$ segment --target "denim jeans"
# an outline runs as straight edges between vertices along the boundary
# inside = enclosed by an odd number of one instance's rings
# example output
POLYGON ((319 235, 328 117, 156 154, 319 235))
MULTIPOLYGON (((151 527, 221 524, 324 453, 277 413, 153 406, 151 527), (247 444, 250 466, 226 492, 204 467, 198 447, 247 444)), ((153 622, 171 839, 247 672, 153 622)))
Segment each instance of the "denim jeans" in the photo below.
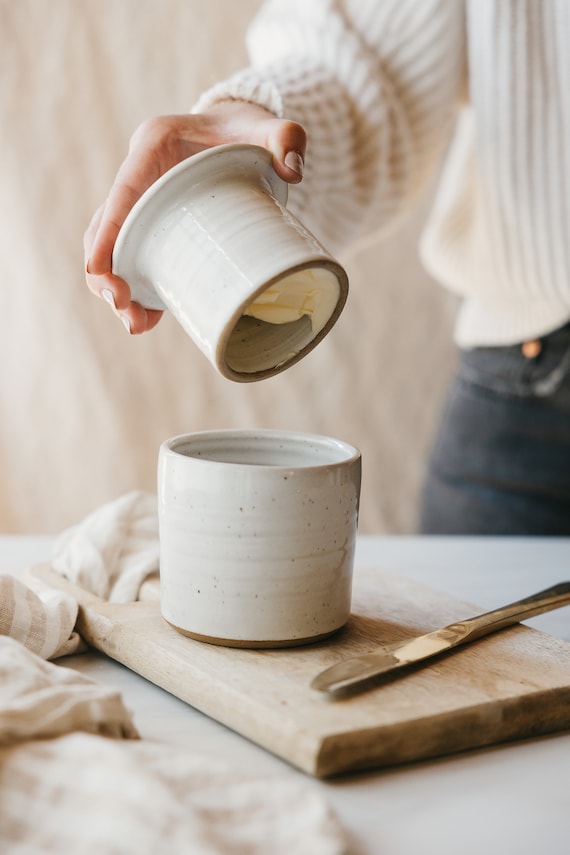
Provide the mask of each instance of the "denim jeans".
POLYGON ((420 531, 425 534, 570 535, 570 323, 539 340, 540 352, 533 358, 525 356, 520 345, 504 347, 484 347, 462 352, 457 373, 450 390, 438 436, 429 463, 420 516, 420 531))

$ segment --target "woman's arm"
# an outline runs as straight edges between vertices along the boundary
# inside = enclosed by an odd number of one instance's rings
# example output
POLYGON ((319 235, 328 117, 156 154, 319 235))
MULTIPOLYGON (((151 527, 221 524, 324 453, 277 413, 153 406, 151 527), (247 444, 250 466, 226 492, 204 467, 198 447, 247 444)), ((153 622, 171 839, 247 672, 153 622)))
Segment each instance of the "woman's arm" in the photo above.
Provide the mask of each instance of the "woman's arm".
POLYGON ((128 285, 110 274, 113 244, 127 213, 146 188, 170 167, 196 152, 213 145, 235 141, 255 143, 271 149, 277 171, 287 181, 298 184, 290 190, 289 207, 333 251, 372 230, 388 231, 412 208, 440 160, 452 128, 464 64, 463 0, 287 0, 268 0, 247 33, 251 67, 206 92, 190 115, 156 118, 144 123, 134 134, 129 153, 118 174, 105 205, 96 214, 85 236, 88 287, 114 304, 133 334, 154 327, 160 315, 131 302, 128 285), (304 179, 300 181, 307 146, 304 179))
POLYGON ((263 146, 273 151, 275 168, 286 181, 301 181, 306 139, 304 129, 293 122, 280 120, 259 106, 243 102, 228 102, 211 108, 203 113, 155 117, 143 123, 132 136, 128 154, 118 172, 106 201, 95 213, 84 235, 87 284, 91 291, 106 300, 121 318, 131 334, 138 334, 152 329, 160 319, 162 312, 147 309, 130 300, 130 288, 125 281, 112 274, 112 253, 119 230, 131 208, 149 186, 175 164, 204 149, 218 144, 239 141, 263 146))

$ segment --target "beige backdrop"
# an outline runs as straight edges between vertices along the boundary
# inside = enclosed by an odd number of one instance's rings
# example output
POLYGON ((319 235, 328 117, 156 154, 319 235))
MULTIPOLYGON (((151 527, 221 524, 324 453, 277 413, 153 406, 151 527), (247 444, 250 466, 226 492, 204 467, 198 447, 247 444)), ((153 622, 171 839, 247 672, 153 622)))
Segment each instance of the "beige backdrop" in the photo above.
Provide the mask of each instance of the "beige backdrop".
POLYGON ((391 240, 343 258, 352 281, 348 306, 333 333, 306 360, 277 378, 250 385, 234 384, 219 377, 170 316, 147 336, 131 339, 105 305, 88 293, 83 280, 82 235, 90 216, 104 197, 137 124, 151 114, 186 111, 203 89, 246 63, 242 34, 259 0, 0 0, 0 307, 0 530, 4 532, 54 532, 74 522, 99 504, 135 487, 154 491, 157 449, 162 440, 176 433, 212 427, 265 426, 307 430, 338 435, 362 448, 364 467, 360 531, 404 533, 414 529, 418 489, 441 398, 454 358, 449 336, 456 303, 422 272, 415 252, 422 211, 391 240))

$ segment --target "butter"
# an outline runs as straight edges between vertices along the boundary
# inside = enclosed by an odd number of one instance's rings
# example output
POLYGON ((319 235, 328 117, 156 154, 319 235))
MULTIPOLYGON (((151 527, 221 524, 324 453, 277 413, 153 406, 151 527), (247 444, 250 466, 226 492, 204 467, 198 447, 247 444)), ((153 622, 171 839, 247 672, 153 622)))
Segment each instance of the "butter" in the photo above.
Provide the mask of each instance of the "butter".
POLYGON ((319 333, 324 327, 333 313, 338 302, 340 291, 338 280, 332 272, 323 268, 311 268, 293 273, 275 283, 259 295, 246 309, 243 314, 271 324, 283 324, 296 321, 306 316, 310 319, 313 336, 319 333))

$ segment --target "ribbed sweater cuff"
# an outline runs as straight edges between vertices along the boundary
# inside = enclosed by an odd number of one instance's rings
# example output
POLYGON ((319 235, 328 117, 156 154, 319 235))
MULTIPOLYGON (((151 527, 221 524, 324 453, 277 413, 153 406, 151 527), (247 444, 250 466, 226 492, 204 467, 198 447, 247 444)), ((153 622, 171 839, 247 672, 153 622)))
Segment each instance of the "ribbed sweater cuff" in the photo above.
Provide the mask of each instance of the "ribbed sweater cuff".
POLYGON ((215 85, 202 94, 190 111, 194 113, 200 113, 223 101, 236 100, 250 102, 265 108, 281 119, 284 115, 283 99, 280 90, 265 75, 261 76, 250 68, 236 74, 230 78, 215 85))

